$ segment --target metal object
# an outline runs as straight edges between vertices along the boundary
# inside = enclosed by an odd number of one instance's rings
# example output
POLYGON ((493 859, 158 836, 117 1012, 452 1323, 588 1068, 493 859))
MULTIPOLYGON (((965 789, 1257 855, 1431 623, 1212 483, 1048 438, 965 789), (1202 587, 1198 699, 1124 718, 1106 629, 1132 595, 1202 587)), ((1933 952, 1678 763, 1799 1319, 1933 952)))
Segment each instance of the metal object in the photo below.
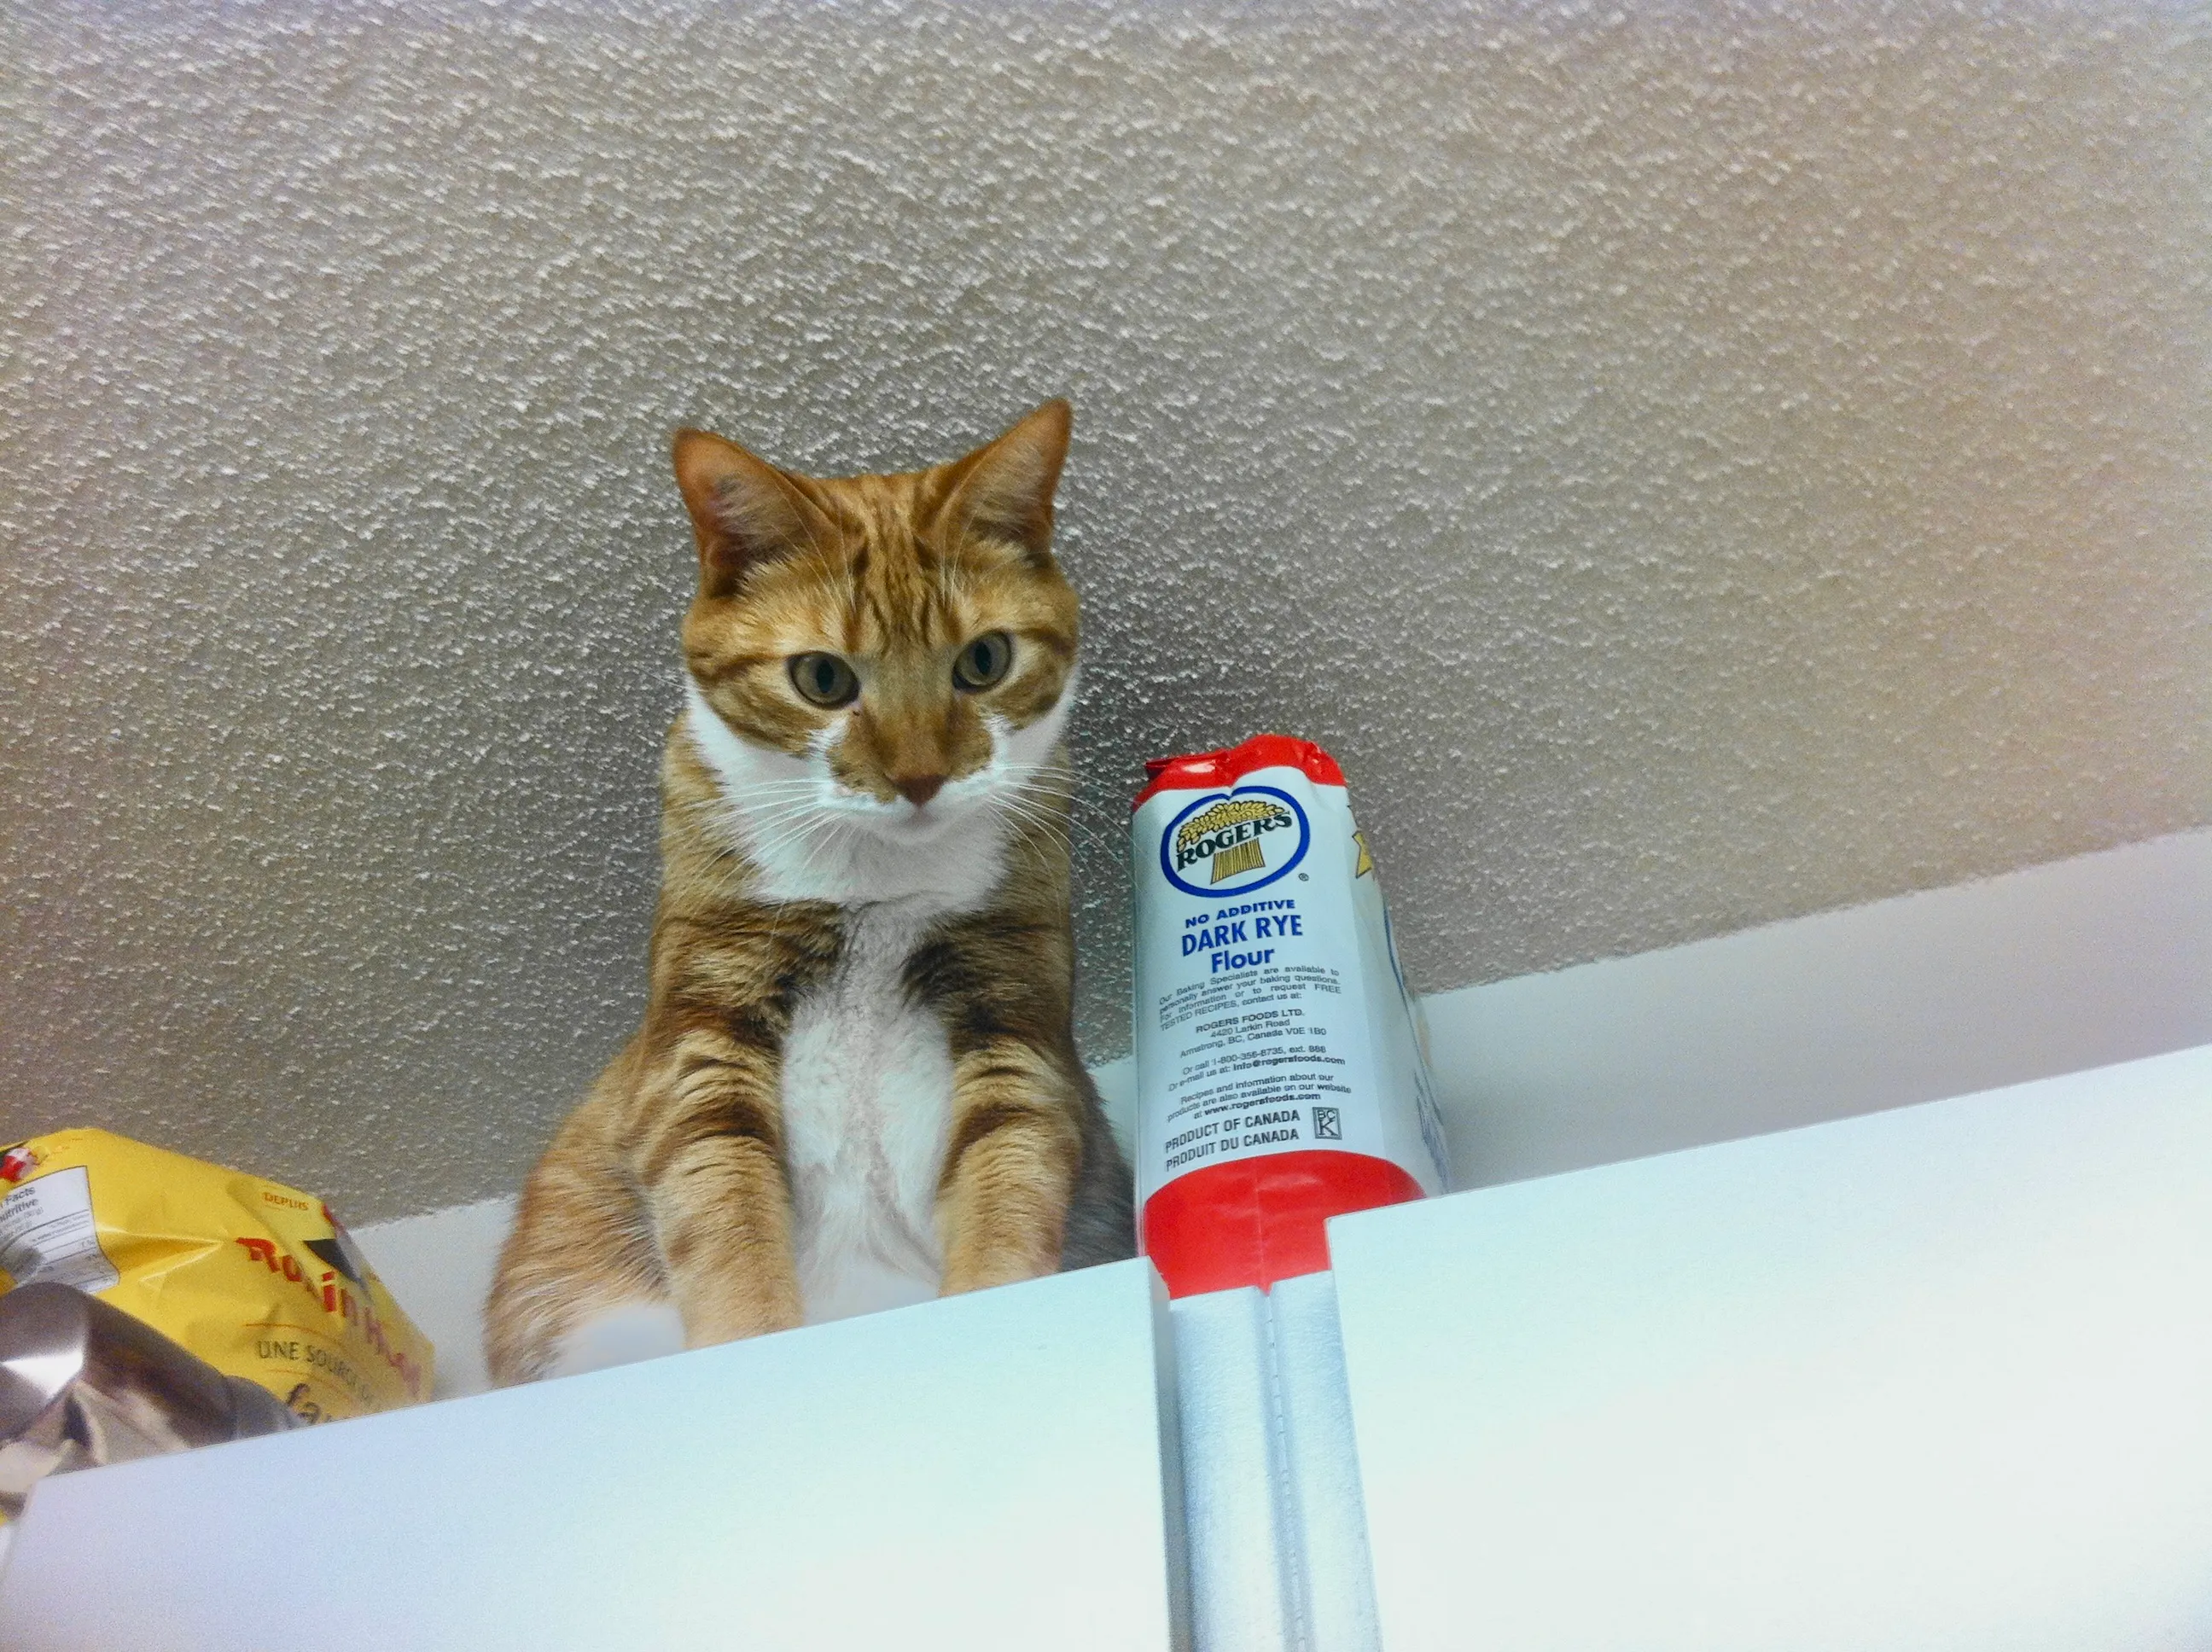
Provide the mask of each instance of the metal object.
POLYGON ((279 1431, 295 1425, 295 1418, 272 1394, 250 1382, 222 1373, 155 1329, 97 1298, 58 1283, 25 1284, 0 1298, 0 1513, 18 1514, 35 1482, 51 1474, 279 1431))

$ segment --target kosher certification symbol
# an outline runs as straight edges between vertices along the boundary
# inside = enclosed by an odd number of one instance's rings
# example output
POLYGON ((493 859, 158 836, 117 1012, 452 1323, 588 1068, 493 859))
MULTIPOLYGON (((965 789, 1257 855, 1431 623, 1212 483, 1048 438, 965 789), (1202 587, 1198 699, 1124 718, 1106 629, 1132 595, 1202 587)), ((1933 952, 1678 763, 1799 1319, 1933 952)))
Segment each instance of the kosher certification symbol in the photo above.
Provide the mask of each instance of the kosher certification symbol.
POLYGON ((1342 1140, 1339 1108, 1331 1107, 1316 1107, 1312 1109, 1313 1137, 1316 1139, 1342 1140))

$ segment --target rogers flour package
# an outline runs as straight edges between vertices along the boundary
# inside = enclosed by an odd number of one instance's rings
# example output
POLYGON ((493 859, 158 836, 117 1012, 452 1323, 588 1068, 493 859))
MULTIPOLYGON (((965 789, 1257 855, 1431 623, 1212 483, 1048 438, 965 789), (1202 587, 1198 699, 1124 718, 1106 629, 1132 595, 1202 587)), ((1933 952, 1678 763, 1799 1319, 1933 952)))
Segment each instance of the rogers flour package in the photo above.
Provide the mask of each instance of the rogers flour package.
POLYGON ((1231 750, 1153 761, 1132 817, 1135 901, 1135 1048, 1139 1086, 1137 1168, 1140 1242, 1175 1296, 1256 1285, 1328 1267, 1323 1224, 1329 1216, 1444 1191, 1442 1135, 1416 1016, 1399 970, 1378 882, 1336 762, 1310 742, 1264 734, 1231 750))

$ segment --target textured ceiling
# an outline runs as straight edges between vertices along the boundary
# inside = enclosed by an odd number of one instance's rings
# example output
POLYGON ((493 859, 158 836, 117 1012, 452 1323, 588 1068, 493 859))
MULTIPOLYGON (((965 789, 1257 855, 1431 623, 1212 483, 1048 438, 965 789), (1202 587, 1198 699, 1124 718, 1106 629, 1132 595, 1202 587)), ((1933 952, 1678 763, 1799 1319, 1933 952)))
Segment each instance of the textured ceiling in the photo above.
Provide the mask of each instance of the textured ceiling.
POLYGON ((0 26, 0 1133, 94 1121, 296 1180, 366 1221, 507 1188, 635 1014, 654 871, 653 776, 692 552, 664 455, 672 426, 706 423, 799 469, 902 468, 956 453, 1048 394, 1077 403, 1063 555, 1087 603, 1083 1029, 1097 1059, 1126 1048, 1123 811, 1143 756, 1279 728, 1324 740, 1352 774, 1418 985, 1434 989, 1651 947, 2212 821, 2212 71, 2203 8, 1825 3, 1801 7, 1037 3, 76 6, 45 0, 0 26))

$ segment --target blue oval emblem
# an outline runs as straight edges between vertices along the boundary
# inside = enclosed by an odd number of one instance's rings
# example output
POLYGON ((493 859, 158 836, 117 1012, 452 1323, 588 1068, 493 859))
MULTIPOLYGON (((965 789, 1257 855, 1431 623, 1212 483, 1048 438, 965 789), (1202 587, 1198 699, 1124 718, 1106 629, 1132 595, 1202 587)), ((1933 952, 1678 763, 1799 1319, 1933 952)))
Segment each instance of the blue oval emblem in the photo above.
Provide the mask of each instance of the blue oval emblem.
POLYGON ((1291 871, 1306 853, 1310 836, 1309 823, 1301 805, 1289 794, 1273 787, 1252 786, 1198 799, 1176 815, 1163 830, 1160 846, 1160 869, 1172 886, 1192 896, 1212 899, 1247 892, 1273 882, 1291 871))

